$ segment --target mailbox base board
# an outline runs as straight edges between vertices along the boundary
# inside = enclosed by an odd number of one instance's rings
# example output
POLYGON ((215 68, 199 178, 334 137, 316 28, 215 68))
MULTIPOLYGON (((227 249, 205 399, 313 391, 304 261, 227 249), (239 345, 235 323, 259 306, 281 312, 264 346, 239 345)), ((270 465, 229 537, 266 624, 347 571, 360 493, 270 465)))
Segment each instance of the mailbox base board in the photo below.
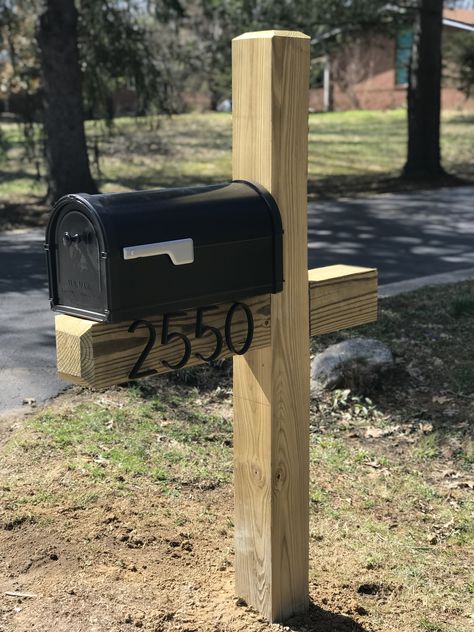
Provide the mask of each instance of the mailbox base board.
MULTIPOLYGON (((125 321, 114 324, 100 323, 66 315, 57 315, 56 320, 57 359, 59 376, 66 381, 93 388, 103 388, 128 381, 132 370, 149 340, 149 330, 144 326, 137 327, 133 334, 128 331, 131 322, 125 321)), ((314 336, 364 324, 375 321, 377 317, 377 272, 373 269, 338 265, 309 270, 308 275, 310 326, 309 335, 314 336)), ((215 349, 215 337, 209 332, 199 339, 195 335, 197 310, 193 308, 170 321, 170 331, 185 335, 191 341, 192 353, 186 366, 190 367, 202 364, 203 360, 194 354, 200 353, 207 358, 215 349)), ((140 370, 161 374, 174 370, 162 364, 163 359, 173 366, 183 357, 183 342, 178 339, 167 345, 159 344, 163 315, 150 316, 144 315, 144 319, 156 327, 157 341, 140 370)), ((270 343, 270 295, 264 295, 244 301, 252 311, 254 321, 252 349, 267 348, 270 343)), ((219 329, 225 341, 224 324, 232 304, 226 303, 217 306, 215 310, 204 311, 203 324, 219 329)), ((248 321, 242 309, 236 309, 232 319, 232 335, 236 347, 240 349, 248 332, 248 321)), ((233 355, 224 342, 219 358, 233 355)))

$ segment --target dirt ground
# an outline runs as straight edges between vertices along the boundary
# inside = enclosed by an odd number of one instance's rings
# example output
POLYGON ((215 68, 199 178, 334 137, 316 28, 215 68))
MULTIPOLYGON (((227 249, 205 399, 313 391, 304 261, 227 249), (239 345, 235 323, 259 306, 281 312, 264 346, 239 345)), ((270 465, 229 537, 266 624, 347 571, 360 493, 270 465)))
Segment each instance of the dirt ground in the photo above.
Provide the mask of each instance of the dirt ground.
MULTIPOLYGON (((339 615, 313 606, 309 617, 288 626, 270 626, 248 607, 233 597, 233 569, 232 490, 230 485, 223 489, 206 491, 192 490, 178 498, 160 497, 151 486, 134 498, 102 498, 92 507, 57 507, 53 515, 33 514, 24 519, 4 524, 0 565, 0 631, 56 631, 60 632, 127 631, 136 628, 153 631, 178 630, 182 632, 205 631, 293 629, 304 630, 314 618, 318 623, 318 630, 360 630, 349 614, 361 599, 341 600, 348 615, 339 615), (8 592, 32 593, 33 597, 9 597, 8 592), (176 524, 178 516, 184 524, 180 529, 176 524)), ((317 586, 312 585, 312 598, 319 601, 317 586)))
MULTIPOLYGON (((362 625, 368 602, 375 599, 396 604, 396 587, 376 586, 374 595, 360 594, 360 577, 348 586, 331 580, 331 564, 326 563, 324 552, 319 545, 313 549, 311 563, 317 576, 311 583, 311 601, 309 614, 292 619, 283 625, 269 624, 243 602, 234 597, 233 552, 233 507, 232 486, 228 484, 214 489, 182 488, 179 494, 160 494, 156 485, 139 480, 135 486, 130 481, 126 494, 111 493, 105 489, 90 499, 44 507, 33 501, 26 513, 2 521, 6 512, 0 510, 0 626, 1 632, 52 631, 60 632, 129 631, 136 628, 156 632, 176 630, 182 632, 208 631, 221 632, 286 630, 357 631, 369 630, 362 625)), ((62 458, 58 455, 47 463, 49 487, 77 487, 77 473, 65 473, 62 458)), ((3 418, 0 423, 0 447, 4 447, 26 422, 31 413, 19 417, 3 418)), ((21 492, 34 498, 38 471, 18 464, 21 492)), ((53 408, 62 410, 90 398, 90 393, 78 390, 57 398, 53 408)), ((0 491, 9 493, 8 478, 2 476, 0 491)))
MULTIPOLYGON (((141 477, 115 475, 122 487, 118 489, 106 484, 91 484, 89 489, 82 472, 66 467, 63 455, 51 453, 45 445, 29 464, 13 462, 27 418, 6 420, 2 423, 4 447, 14 484, 10 488, 5 467, 1 468, 0 489, 8 498, 15 491, 15 512, 7 501, 0 510, 0 631, 5 632, 123 632, 137 628, 153 632, 220 632, 290 630, 301 632, 382 632, 419 630, 468 632, 474 628, 470 612, 449 593, 452 587, 465 581, 472 569, 469 555, 463 559, 462 546, 449 547, 446 541, 455 521, 449 518, 443 525, 428 501, 417 500, 416 516, 407 517, 403 509, 389 503, 373 512, 373 517, 386 523, 384 535, 376 530, 361 542, 356 532, 366 528, 357 511, 366 500, 353 497, 349 481, 360 485, 359 475, 349 472, 330 473, 323 465, 318 473, 312 466, 312 483, 325 490, 340 485, 347 493, 333 499, 332 513, 343 503, 354 510, 354 521, 333 519, 318 509, 319 498, 312 496, 310 558, 310 612, 279 625, 271 625, 233 595, 233 501, 231 484, 179 485, 179 491, 162 491, 156 484, 141 477), (394 580, 396 550, 390 550, 389 537, 400 538, 402 548, 432 549, 430 568, 438 575, 423 588, 394 580), (423 538, 414 543, 403 541, 403 521, 422 524, 423 538), (436 626, 419 615, 430 608, 433 598, 444 623, 436 626), (38 481, 42 478, 55 500, 38 497, 38 481)), ((443 488, 443 501, 456 506, 472 493, 472 482, 465 473, 453 470, 452 454, 448 451, 428 473, 443 488)), ((377 442, 382 454, 390 451, 394 437, 369 425, 363 437, 351 437, 362 445, 377 442)), ((367 457, 362 465, 368 472, 369 484, 378 485, 388 473, 382 458, 367 457)), ((90 392, 77 392, 58 398, 52 410, 71 410, 90 397, 90 392)), ((400 434, 394 450, 403 451, 404 438, 400 434)), ((23 458, 28 459, 28 443, 22 445, 23 458)), ((351 428, 342 428, 346 436, 356 434, 351 428)))

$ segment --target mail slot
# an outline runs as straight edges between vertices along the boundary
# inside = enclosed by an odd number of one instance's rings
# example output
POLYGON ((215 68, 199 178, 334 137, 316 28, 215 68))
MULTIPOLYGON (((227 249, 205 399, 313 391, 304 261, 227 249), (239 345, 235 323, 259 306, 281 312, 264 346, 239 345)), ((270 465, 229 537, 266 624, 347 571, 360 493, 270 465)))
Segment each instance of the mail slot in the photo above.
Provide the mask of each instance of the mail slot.
POLYGON ((276 202, 264 188, 255 183, 239 180, 231 183, 186 188, 97 195, 78 194, 63 196, 54 206, 47 229, 45 247, 47 252, 51 306, 55 311, 99 321, 114 322, 222 302, 241 300, 255 295, 280 292, 283 286, 282 229, 280 214, 276 202))

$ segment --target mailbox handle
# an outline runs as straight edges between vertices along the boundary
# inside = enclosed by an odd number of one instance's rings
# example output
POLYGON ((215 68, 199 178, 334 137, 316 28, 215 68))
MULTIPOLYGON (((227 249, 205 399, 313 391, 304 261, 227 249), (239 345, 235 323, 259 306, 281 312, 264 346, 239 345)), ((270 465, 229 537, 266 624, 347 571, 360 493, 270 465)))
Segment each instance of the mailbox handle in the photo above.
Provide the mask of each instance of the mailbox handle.
POLYGON ((181 265, 193 263, 194 259, 194 250, 193 241, 190 237, 183 239, 125 247, 123 249, 123 256, 125 260, 162 255, 168 255, 174 265, 181 265))

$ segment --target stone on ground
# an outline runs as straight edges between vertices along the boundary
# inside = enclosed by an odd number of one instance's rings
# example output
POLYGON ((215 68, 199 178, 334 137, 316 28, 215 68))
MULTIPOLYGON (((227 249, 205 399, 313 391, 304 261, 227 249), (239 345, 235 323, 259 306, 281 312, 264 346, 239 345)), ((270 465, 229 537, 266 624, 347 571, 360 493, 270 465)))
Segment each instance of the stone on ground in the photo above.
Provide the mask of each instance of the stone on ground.
POLYGON ((311 389, 314 396, 324 391, 339 388, 349 388, 356 392, 361 392, 376 385, 388 371, 394 368, 394 359, 391 351, 383 342, 373 339, 358 337, 330 346, 323 352, 318 354, 313 358, 311 368, 311 389))

